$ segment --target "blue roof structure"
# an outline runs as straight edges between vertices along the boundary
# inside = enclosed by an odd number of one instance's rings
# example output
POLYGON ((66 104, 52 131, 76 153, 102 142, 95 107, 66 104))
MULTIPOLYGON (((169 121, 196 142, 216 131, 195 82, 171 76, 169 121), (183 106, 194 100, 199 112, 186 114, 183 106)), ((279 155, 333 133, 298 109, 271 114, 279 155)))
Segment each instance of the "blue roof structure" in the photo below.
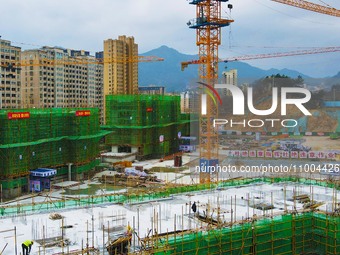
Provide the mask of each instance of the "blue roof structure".
POLYGON ((56 175, 57 171, 56 169, 40 168, 38 168, 38 169, 30 171, 30 175, 32 176, 43 177, 48 177, 56 175))

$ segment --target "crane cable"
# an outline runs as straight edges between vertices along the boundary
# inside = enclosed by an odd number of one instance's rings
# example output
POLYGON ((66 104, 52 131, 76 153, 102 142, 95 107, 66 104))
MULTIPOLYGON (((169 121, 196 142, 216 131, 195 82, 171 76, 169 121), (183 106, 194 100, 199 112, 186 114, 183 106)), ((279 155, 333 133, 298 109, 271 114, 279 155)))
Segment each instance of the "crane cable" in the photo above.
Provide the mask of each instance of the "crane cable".
POLYGON ((273 11, 281 14, 285 16, 286 16, 299 20, 311 23, 321 24, 326 25, 332 25, 331 23, 321 22, 316 21, 303 18, 289 14, 273 8, 265 4, 258 1, 259 0, 253 0, 256 2, 261 5, 262 5, 267 8, 273 11))
POLYGON ((335 8, 330 5, 321 0, 318 1, 320 2, 327 6, 328 7, 333 8, 335 8))

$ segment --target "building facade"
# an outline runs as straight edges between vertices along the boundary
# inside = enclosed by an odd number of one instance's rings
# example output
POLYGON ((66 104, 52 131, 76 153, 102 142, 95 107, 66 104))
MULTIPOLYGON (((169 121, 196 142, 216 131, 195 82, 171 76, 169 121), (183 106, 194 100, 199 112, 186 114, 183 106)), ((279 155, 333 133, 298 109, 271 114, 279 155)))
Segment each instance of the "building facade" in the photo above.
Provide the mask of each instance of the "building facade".
POLYGON ((27 50, 22 52, 22 74, 21 78, 22 84, 22 108, 41 108, 64 107, 64 102, 65 90, 64 86, 65 82, 65 68, 64 64, 56 65, 56 61, 60 61, 62 63, 65 59, 65 55, 62 49, 54 48, 47 48, 45 47, 41 49, 27 50))
MULTIPOLYGON (((238 86, 238 77, 237 70, 235 69, 231 69, 233 70, 225 71, 222 73, 223 81, 226 84, 231 85, 238 86)), ((225 95, 231 95, 229 90, 225 89, 224 88, 222 94, 225 95)))
POLYGON ((104 41, 104 50, 103 54, 104 70, 104 95, 125 94, 138 94, 138 45, 134 41, 134 37, 119 36, 117 40, 109 39, 104 41))
POLYGON ((100 108, 100 123, 103 124, 104 122, 104 88, 103 73, 104 69, 103 64, 103 52, 96 52, 95 57, 96 55, 96 60, 98 63, 96 66, 96 72, 95 70, 96 75, 95 80, 96 78, 95 95, 95 100, 96 104, 95 105, 100 108))
POLYGON ((20 77, 21 73, 20 66, 17 64, 20 63, 20 58, 21 48, 19 47, 12 46, 10 41, 1 39, 0 36, 0 109, 7 108, 19 108, 21 104, 21 79, 20 77))
POLYGON ((139 94, 156 95, 164 95, 165 93, 165 87, 163 86, 139 86, 138 88, 139 94))
POLYGON ((22 53, 22 74, 21 78, 22 84, 22 108, 50 108, 55 107, 59 108, 72 107, 97 107, 102 109, 103 105, 102 100, 96 100, 104 95, 101 93, 103 86, 101 77, 102 73, 102 68, 94 56, 90 56, 89 52, 81 50, 79 51, 54 47, 44 47, 40 49, 27 50, 22 53))
POLYGON ((181 93, 181 112, 184 113, 199 113, 200 111, 200 98, 201 94, 196 91, 186 91, 181 93))

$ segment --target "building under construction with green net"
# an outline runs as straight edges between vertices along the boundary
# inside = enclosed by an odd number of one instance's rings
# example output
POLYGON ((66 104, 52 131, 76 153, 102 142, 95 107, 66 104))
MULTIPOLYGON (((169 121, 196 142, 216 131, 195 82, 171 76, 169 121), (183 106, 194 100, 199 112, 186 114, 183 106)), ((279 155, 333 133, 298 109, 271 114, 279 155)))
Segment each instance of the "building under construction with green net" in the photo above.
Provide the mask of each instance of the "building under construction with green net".
POLYGON ((190 127, 190 119, 188 114, 181 114, 180 107, 180 96, 164 95, 108 95, 106 98, 106 125, 102 128, 113 132, 106 137, 106 144, 112 146, 112 152, 127 152, 136 153, 137 158, 141 159, 157 157, 162 157, 177 152, 179 147, 179 138, 183 135, 188 135, 190 127))
MULTIPOLYGON (((0 205, 0 217, 3 222, 7 218, 33 215, 37 214, 42 215, 47 213, 84 208, 98 208, 102 212, 106 210, 108 217, 119 218, 117 213, 115 217, 113 212, 127 211, 130 218, 131 225, 135 231, 134 237, 130 244, 130 252, 125 254, 156 255, 166 254, 189 255, 202 254, 211 255, 215 254, 250 255, 287 255, 292 254, 307 255, 335 255, 340 254, 340 231, 339 202, 336 195, 340 188, 339 181, 328 181, 320 179, 311 179, 292 176, 288 177, 270 177, 238 178, 222 181, 217 184, 200 184, 172 185, 159 187, 151 192, 147 189, 136 192, 122 192, 98 193, 86 196, 64 196, 59 199, 48 200, 33 202, 27 199, 26 203, 16 204, 0 205), (275 208, 270 209, 266 208, 252 211, 252 207, 247 206, 252 195, 257 194, 256 190, 261 192, 264 198, 270 192, 271 199, 275 208), (208 196, 207 200, 200 200, 201 204, 197 212, 193 213, 190 206, 192 201, 197 201, 203 196, 208 196), (328 199, 321 202, 329 206, 311 207, 303 206, 310 204, 317 204, 321 197, 328 199), (307 203, 299 199, 305 196, 311 198, 313 203, 307 203), (143 217, 139 217, 139 208, 143 208, 144 213, 143 217), (146 228, 146 221, 152 222, 152 228, 146 228), (144 211, 147 207, 151 208, 150 215, 144 211), (243 199, 244 192, 249 192, 247 198, 243 199), (209 205, 209 211, 207 211, 205 205, 209 205), (207 212, 204 218, 203 210, 207 212), (241 217, 237 214, 246 215, 241 217)), ((96 228, 96 238, 101 236, 101 231, 106 232, 111 231, 108 224, 108 228, 96 228)), ((91 217, 102 224, 103 214, 95 213, 91 217)), ((77 225, 77 234, 82 234, 77 225)), ((103 254, 107 254, 103 243, 103 254)), ((86 210, 84 214, 88 215, 90 211, 86 210)), ((80 210, 75 212, 82 215, 80 210)))
POLYGON ((99 141, 106 133, 100 130, 98 108, 49 108, 47 109, 0 110, 0 182, 4 197, 10 197, 19 195, 23 192, 28 191, 28 187, 30 171, 40 168, 52 168, 57 170, 57 176, 65 175, 66 178, 71 176, 75 179, 82 178, 83 173, 88 171, 100 162, 96 159, 99 153, 99 141))
POLYGON ((153 249, 149 254, 161 255, 168 254, 203 254, 210 255, 215 254, 256 255, 266 255, 270 254, 274 255, 303 254, 340 254, 340 234, 339 230, 340 222, 340 217, 319 213, 308 212, 296 214, 287 214, 259 220, 252 219, 251 221, 229 227, 217 228, 205 231, 188 231, 184 232, 180 231, 176 234, 161 236, 153 239, 154 243, 152 243, 153 249))

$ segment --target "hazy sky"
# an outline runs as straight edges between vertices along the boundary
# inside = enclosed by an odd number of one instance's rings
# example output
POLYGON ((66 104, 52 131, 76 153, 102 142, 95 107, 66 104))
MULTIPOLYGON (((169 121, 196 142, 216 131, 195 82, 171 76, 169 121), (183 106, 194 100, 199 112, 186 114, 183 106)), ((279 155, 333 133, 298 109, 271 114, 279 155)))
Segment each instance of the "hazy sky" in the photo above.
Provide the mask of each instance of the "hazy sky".
MULTIPOLYGON (((0 36, 11 41, 24 49, 41 47, 45 45, 88 50, 93 53, 102 50, 103 40, 110 38, 114 39, 123 34, 135 37, 135 41, 139 44, 139 52, 142 53, 158 47, 162 45, 166 45, 186 54, 197 54, 198 49, 195 43, 196 37, 195 30, 187 28, 186 22, 195 17, 195 7, 186 0, 82 0, 0 0, 0 36)), ((219 53, 219 58, 249 54, 299 50, 299 47, 315 47, 340 46, 340 18, 320 14, 288 6, 267 0, 232 0, 223 4, 223 16, 232 18, 236 21, 229 27, 222 29, 222 42, 219 53), (230 14, 227 4, 233 4, 233 8, 230 14)), ((251 61, 247 63, 265 69, 274 68, 288 68, 297 70, 313 77, 332 76, 340 71, 340 52, 328 54, 251 61)), ((325 0, 325 2, 335 8, 340 9, 340 0, 325 0)), ((321 0, 309 0, 315 3, 321 4, 321 0)))

